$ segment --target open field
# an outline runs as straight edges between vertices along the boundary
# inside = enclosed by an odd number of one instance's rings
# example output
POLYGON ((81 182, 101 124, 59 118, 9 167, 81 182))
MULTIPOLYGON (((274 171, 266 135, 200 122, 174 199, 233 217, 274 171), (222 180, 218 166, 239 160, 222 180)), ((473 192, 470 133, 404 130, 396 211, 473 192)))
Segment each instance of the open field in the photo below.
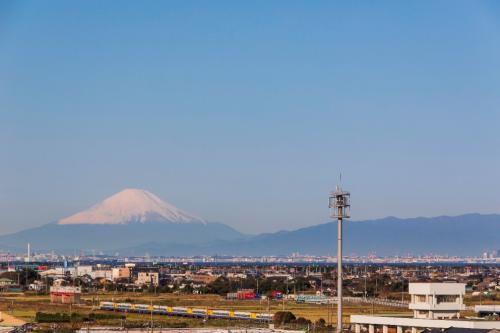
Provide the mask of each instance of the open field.
MULTIPOLYGON (((5 294, 0 297, 0 311, 26 321, 33 321, 37 311, 53 313, 59 312, 68 313, 72 312, 87 315, 93 311, 92 304, 97 305, 99 301, 106 301, 125 302, 179 306, 190 306, 197 307, 261 312, 292 311, 296 317, 303 317, 312 321, 322 318, 329 324, 336 321, 336 305, 298 304, 292 301, 240 300, 227 300, 217 295, 196 295, 154 294, 123 292, 125 293, 113 292, 109 293, 86 294, 82 297, 83 305, 73 305, 51 304, 48 296, 44 295, 22 294, 5 294)), ((237 324, 235 322, 219 319, 210 319, 206 324, 200 319, 153 315, 153 321, 165 327, 170 326, 186 325, 190 327, 200 327, 205 325, 214 326, 225 326, 237 324)), ((349 314, 362 314, 409 315, 409 310, 378 306, 354 304, 347 303, 344 307, 345 322, 348 322, 349 314)), ((150 322, 150 316, 146 314, 130 314, 125 314, 127 323, 141 324, 150 322)), ((123 324, 118 320, 111 320, 101 324, 123 324)), ((244 322, 238 322, 237 325, 249 325, 244 322)))
MULTIPOLYGON (((217 295, 183 295, 167 293, 158 294, 125 292, 103 292, 92 294, 83 294, 82 299, 82 304, 77 305, 57 304, 50 303, 49 295, 41 295, 18 293, 0 294, 0 310, 4 315, 4 325, 13 325, 34 321, 37 312, 58 313, 77 313, 84 317, 92 312, 107 313, 96 308, 100 301, 107 301, 179 306, 186 306, 218 309, 262 312, 291 311, 297 317, 303 317, 314 322, 322 318, 329 324, 336 322, 336 305, 298 304, 293 301, 241 300, 229 300, 217 295)), ((254 322, 237 321, 220 319, 210 319, 206 322, 201 319, 169 316, 153 315, 153 321, 157 326, 166 327, 195 327, 214 326, 218 327, 258 325, 254 322)), ((366 304, 354 304, 344 303, 344 322, 348 323, 350 314, 373 314, 397 316, 410 316, 411 312, 405 309, 366 304)), ((95 325, 121 325, 125 322, 129 325, 134 326, 149 325, 151 317, 147 314, 123 313, 126 319, 111 319, 96 321, 95 325)), ((468 296, 464 299, 467 305, 479 304, 479 299, 468 296)), ((487 300, 481 299, 482 304, 492 303, 487 300)), ((473 315, 472 312, 465 315, 473 315)))

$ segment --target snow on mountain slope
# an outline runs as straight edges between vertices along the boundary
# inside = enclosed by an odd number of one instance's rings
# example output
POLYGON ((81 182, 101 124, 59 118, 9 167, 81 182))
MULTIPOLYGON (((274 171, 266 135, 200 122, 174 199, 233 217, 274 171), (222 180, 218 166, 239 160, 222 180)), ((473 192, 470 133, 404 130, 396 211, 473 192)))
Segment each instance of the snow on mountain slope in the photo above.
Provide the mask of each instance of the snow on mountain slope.
POLYGON ((62 225, 83 224, 119 224, 156 222, 177 223, 189 223, 193 222, 202 223, 207 223, 202 219, 183 211, 168 203, 163 201, 152 193, 145 190, 135 189, 125 189, 86 210, 62 219, 57 222, 62 225))

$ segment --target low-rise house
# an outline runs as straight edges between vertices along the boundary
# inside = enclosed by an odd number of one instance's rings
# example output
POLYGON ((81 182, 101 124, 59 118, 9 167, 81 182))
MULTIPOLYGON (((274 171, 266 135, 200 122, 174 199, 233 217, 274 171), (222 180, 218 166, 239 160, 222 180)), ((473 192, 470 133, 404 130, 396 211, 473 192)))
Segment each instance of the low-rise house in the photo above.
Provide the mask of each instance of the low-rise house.
POLYGON ((81 287, 63 286, 52 286, 50 289, 50 298, 52 303, 63 303, 67 304, 80 303, 81 287))
POLYGON ((90 276, 93 270, 93 267, 89 265, 84 265, 86 266, 75 266, 74 271, 74 276, 77 277, 81 277, 87 275, 89 275, 90 276))
POLYGON ((10 286, 15 285, 15 282, 13 280, 6 278, 0 278, 0 287, 10 286))
POLYGON ((137 285, 151 285, 158 286, 159 282, 159 273, 157 272, 139 272, 138 275, 136 282, 137 285))
POLYGON ((226 272, 226 277, 230 279, 245 279, 247 278, 247 274, 243 273, 239 273, 229 272, 227 274, 226 272))
POLYGON ((198 283, 209 284, 213 282, 217 279, 217 276, 212 275, 200 274, 194 274, 187 276, 188 280, 198 283))
POLYGON ((45 283, 41 281, 37 280, 34 281, 34 282, 29 285, 28 289, 30 290, 40 292, 38 291, 43 291, 46 287, 45 283))
POLYGON ((90 276, 94 279, 106 279, 111 281, 112 279, 112 270, 110 269, 99 269, 91 272, 90 276))
POLYGON ((39 275, 43 278, 60 278, 66 276, 64 268, 60 267, 55 267, 57 268, 48 269, 39 273, 39 275))
POLYGON ((130 277, 130 268, 128 267, 120 267, 118 268, 113 268, 112 271, 112 277, 113 281, 115 281, 121 279, 129 279, 130 277))

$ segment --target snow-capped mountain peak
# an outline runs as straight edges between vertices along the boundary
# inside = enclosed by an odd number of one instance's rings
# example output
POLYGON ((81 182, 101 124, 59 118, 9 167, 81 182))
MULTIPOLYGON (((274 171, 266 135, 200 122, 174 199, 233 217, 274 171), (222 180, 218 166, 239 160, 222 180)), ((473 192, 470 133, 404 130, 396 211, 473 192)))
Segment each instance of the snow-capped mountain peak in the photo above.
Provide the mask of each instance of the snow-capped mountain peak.
POLYGON ((176 223, 206 223, 204 220, 181 210, 169 203, 165 202, 149 191, 138 189, 125 189, 86 210, 62 219, 58 221, 58 224, 66 225, 73 224, 119 224, 157 222, 176 223))

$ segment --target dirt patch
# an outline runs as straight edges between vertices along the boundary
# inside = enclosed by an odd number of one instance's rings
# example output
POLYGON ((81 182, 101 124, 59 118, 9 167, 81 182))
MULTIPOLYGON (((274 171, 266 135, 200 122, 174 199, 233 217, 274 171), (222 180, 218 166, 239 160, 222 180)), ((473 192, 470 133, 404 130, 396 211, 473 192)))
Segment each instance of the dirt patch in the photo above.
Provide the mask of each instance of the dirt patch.
POLYGON ((0 323, 1 326, 19 326, 25 324, 26 322, 20 319, 8 314, 4 312, 3 311, 0 315, 2 320, 0 323))

